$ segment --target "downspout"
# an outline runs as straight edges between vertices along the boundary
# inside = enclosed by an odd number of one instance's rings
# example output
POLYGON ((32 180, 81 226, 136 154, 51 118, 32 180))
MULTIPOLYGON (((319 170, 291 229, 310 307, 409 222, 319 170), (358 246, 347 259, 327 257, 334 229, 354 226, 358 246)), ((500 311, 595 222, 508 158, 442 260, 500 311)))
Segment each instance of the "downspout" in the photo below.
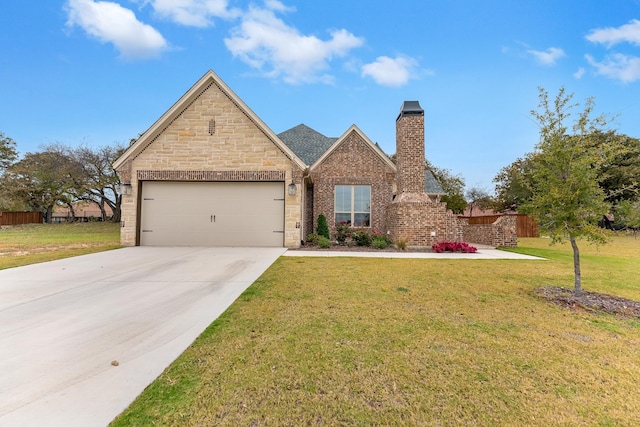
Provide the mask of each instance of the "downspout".
POLYGON ((305 240, 305 236, 309 234, 306 229, 306 219, 305 212, 307 192, 307 187, 306 183, 308 182, 312 183, 310 172, 310 168, 308 165, 303 172, 302 181, 302 185, 301 212, 301 228, 300 226, 301 232, 301 246, 305 240))

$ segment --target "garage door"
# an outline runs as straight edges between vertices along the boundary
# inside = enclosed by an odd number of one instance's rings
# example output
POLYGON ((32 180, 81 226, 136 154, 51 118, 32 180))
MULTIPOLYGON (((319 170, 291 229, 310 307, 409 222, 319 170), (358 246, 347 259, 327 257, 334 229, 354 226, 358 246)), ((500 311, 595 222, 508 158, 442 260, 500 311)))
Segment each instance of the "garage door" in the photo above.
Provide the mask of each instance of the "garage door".
POLYGON ((165 182, 147 181, 142 183, 142 197, 140 239, 140 245, 169 246, 259 246, 282 247, 284 243, 284 182, 165 182))

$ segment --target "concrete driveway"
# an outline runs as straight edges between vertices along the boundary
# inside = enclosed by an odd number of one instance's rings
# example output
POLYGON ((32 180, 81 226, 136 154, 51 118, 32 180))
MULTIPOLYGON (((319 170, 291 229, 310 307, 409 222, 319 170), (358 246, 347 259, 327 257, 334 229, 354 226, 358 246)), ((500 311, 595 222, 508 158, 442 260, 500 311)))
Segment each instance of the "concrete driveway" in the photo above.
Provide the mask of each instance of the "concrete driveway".
POLYGON ((137 395, 192 343, 197 336, 215 319, 287 249, 283 248, 242 248, 134 247, 0 271, 0 426, 104 426, 129 405, 137 395))

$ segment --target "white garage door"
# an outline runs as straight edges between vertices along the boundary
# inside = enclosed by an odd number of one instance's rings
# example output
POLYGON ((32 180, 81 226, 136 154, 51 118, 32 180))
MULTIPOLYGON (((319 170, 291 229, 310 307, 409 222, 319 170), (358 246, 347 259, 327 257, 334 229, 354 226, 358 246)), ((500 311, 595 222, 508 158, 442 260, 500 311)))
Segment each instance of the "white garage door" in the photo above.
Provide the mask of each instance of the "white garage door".
POLYGON ((282 247, 284 243, 284 182, 183 182, 145 181, 142 185, 142 197, 140 239, 140 245, 167 246, 253 246, 282 247))

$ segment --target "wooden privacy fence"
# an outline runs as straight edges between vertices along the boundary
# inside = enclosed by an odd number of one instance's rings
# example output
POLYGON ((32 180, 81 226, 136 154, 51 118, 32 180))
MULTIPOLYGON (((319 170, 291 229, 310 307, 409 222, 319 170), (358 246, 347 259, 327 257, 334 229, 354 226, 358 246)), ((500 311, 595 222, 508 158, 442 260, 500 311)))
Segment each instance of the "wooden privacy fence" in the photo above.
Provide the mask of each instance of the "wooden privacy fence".
POLYGON ((534 218, 525 214, 504 214, 502 215, 493 215, 472 217, 464 216, 459 217, 467 219, 469 224, 492 224, 499 218, 503 216, 516 216, 517 237, 539 237, 539 228, 534 219, 534 218))
POLYGON ((43 212, 0 212, 0 226, 7 225, 15 225, 37 223, 42 223, 43 219, 43 212))

